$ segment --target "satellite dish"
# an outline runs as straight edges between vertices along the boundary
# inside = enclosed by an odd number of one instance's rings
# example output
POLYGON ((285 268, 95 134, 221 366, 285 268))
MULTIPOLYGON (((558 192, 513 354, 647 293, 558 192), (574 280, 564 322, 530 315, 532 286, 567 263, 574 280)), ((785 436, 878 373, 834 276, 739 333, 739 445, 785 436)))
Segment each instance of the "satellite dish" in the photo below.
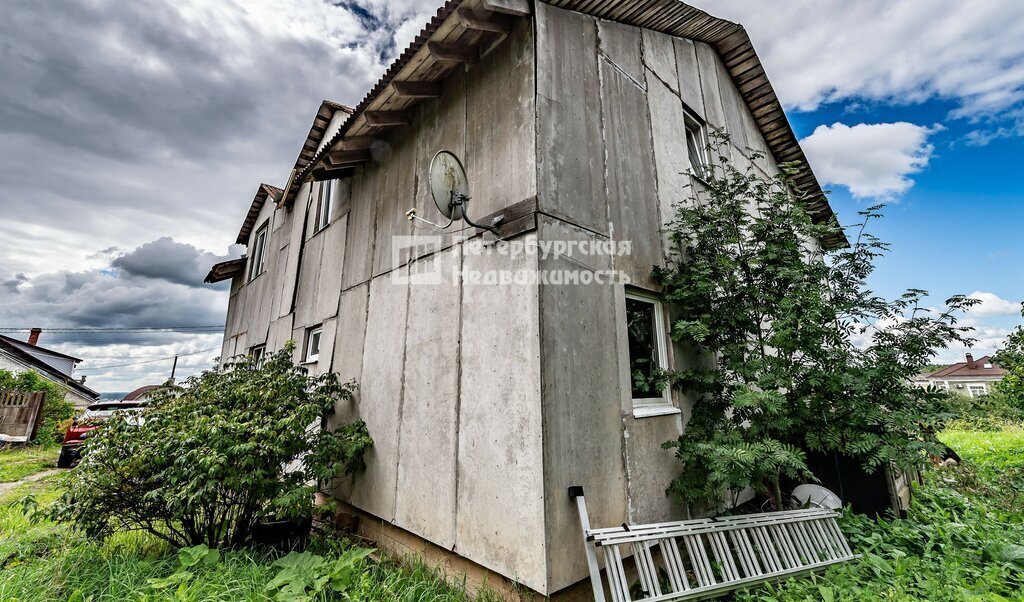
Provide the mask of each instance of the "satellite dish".
POLYGON ((465 203, 469 198, 469 184, 464 167, 456 155, 446 150, 438 151, 431 161, 429 169, 429 183, 434 202, 442 215, 453 221, 462 220, 465 216, 465 203))
POLYGON ((843 506, 842 500, 831 491, 824 487, 814 484, 802 484, 795 488, 792 493, 792 497, 796 499, 802 507, 821 508, 832 510, 841 510, 843 506))

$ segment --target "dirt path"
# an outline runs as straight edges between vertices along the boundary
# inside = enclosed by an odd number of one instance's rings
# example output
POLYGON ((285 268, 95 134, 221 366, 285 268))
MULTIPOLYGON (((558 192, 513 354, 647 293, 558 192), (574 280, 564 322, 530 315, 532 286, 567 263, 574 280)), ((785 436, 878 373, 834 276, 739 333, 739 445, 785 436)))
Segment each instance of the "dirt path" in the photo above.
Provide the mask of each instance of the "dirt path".
POLYGON ((34 482, 56 473, 63 472, 59 469, 50 469, 30 475, 18 481, 5 483, 0 483, 0 495, 5 494, 21 485, 34 482))

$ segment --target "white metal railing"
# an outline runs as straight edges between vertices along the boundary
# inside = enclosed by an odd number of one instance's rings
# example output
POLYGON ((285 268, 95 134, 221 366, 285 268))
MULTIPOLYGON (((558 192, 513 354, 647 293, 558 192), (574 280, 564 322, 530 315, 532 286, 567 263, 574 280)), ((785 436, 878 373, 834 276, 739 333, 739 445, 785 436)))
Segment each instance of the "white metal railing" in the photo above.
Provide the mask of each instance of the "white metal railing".
POLYGON ((582 527, 594 599, 603 602, 607 590, 613 602, 662 602, 710 597, 743 587, 799 574, 857 558, 836 524, 837 512, 825 509, 809 509, 608 528, 591 528, 582 487, 570 487, 569 493, 576 501, 582 527), (638 598, 631 597, 631 578, 624 563, 631 555, 635 571, 634 584, 639 586, 638 598), (599 555, 603 561, 608 587, 602 583, 599 555))

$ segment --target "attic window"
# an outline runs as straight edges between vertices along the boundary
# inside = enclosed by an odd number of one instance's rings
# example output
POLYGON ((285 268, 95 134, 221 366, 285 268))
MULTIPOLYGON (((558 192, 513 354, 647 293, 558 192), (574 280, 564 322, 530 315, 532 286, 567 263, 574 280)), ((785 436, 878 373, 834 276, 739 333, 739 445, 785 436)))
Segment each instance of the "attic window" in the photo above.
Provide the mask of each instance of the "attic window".
POLYGON ((250 282, 265 271, 265 254, 268 229, 268 223, 264 223, 256 233, 253 239, 252 251, 250 255, 249 274, 249 280, 250 282))
POLYGON ((989 363, 986 363, 982 365, 984 369, 993 369, 993 364, 989 363))
POLYGON ((334 184, 334 180, 328 180, 323 182, 320 188, 320 194, 317 205, 316 224, 315 231, 319 231, 327 227, 330 223, 333 202, 334 184))
POLYGON ((708 165, 707 154, 707 139, 705 127, 701 120, 688 111, 684 111, 684 122, 687 150, 690 164, 693 175, 701 178, 705 177, 706 166, 708 165))

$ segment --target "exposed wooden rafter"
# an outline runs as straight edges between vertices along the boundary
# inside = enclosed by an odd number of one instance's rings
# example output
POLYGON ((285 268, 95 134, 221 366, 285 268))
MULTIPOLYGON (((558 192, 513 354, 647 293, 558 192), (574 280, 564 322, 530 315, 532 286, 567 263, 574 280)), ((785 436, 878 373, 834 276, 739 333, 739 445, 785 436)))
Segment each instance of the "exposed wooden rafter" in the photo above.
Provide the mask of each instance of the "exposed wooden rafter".
POLYGON ((415 99, 424 98, 436 98, 442 95, 442 81, 392 81, 391 85, 394 91, 395 95, 401 98, 411 98, 415 99))
POLYGON ((431 57, 438 61, 443 61, 470 64, 475 64, 479 62, 480 54, 479 47, 459 44, 450 44, 434 42, 427 42, 427 48, 431 57))
POLYGON ((531 9, 529 0, 481 0, 479 5, 486 10, 521 17, 529 16, 531 13, 531 9))
POLYGON ((469 30, 507 34, 511 32, 515 25, 515 18, 508 15, 491 11, 480 10, 476 10, 465 7, 460 7, 457 11, 457 15, 463 27, 469 30))
POLYGON ((374 127, 391 127, 409 125, 411 122, 411 114, 407 111, 364 111, 363 116, 367 124, 374 127))
POLYGON ((327 154, 327 164, 329 168, 348 167, 365 163, 370 161, 371 155, 368 149, 360 150, 342 150, 332 151, 327 154))

